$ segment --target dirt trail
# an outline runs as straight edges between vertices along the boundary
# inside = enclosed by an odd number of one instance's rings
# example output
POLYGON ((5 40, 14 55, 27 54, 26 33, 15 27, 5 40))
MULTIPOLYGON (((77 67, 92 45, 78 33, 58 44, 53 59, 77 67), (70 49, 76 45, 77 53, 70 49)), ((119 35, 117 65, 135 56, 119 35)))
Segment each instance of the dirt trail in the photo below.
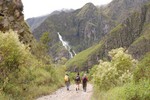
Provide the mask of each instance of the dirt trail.
POLYGON ((88 84, 87 87, 87 91, 85 92, 83 92, 82 85, 80 85, 80 90, 78 91, 75 90, 75 85, 71 85, 70 88, 69 92, 68 90, 67 92, 66 87, 63 87, 57 90, 57 91, 50 95, 41 97, 36 100, 91 100, 91 98, 93 91, 93 86, 90 84, 88 84))

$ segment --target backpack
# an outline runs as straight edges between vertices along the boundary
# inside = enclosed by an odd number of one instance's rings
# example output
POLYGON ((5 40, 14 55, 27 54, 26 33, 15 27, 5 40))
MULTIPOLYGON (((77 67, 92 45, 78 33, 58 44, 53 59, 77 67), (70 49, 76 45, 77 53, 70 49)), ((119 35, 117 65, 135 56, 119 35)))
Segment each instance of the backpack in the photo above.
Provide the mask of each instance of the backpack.
POLYGON ((77 76, 75 80, 78 81, 80 81, 80 76, 77 76))
POLYGON ((69 78, 66 74, 64 79, 66 83, 69 79, 69 78))
POLYGON ((86 83, 87 82, 87 78, 85 76, 82 81, 84 82, 82 83, 86 83))

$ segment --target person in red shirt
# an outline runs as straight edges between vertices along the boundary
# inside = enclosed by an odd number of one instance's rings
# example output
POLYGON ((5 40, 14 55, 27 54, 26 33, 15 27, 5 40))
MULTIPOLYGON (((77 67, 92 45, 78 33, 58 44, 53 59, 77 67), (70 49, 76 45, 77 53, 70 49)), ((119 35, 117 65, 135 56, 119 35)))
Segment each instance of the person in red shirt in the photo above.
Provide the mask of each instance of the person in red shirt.
POLYGON ((83 91, 86 92, 87 84, 88 79, 85 73, 83 77, 82 78, 83 91))

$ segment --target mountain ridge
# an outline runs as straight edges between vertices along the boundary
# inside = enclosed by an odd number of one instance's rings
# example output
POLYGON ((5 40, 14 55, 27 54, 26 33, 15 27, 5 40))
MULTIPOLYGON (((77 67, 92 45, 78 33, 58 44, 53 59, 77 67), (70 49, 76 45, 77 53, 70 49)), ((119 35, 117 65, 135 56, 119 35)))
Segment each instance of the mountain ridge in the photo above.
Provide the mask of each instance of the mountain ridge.
POLYGON ((150 4, 147 4, 141 8, 141 12, 135 12, 120 24, 112 30, 111 30, 109 34, 108 34, 104 37, 103 41, 100 41, 100 43, 86 50, 79 53, 79 55, 75 56, 74 59, 70 59, 66 64, 66 65, 70 71, 75 71, 74 68, 75 65, 79 67, 77 68, 80 70, 87 70, 87 68, 90 68, 97 63, 98 63, 98 59, 109 59, 108 55, 108 51, 109 51, 116 48, 122 47, 126 48, 126 49, 134 58, 139 59, 143 58, 144 55, 150 51, 150 44, 149 23, 149 18, 150 4), (83 58, 80 56, 84 54, 84 58, 88 58, 84 62, 79 61, 83 58), (89 52, 92 51, 94 52, 89 52), (88 64, 90 63, 91 65, 88 64), (86 52, 86 56, 85 54, 86 52), (78 63, 76 63, 77 61, 78 63), (95 49, 96 48, 98 49, 95 49), (80 63, 81 62, 81 65, 80 63))
MULTIPOLYGON (((45 31, 51 33, 50 37, 53 37, 54 39, 52 44, 58 43, 59 42, 58 37, 56 33, 59 32, 66 41, 69 41, 70 44, 76 52, 79 52, 91 46, 97 42, 98 44, 99 39, 103 37, 114 25, 115 23, 110 19, 106 17, 101 13, 99 13, 99 11, 96 6, 95 6, 91 3, 89 3, 87 4, 81 8, 71 12, 62 12, 57 15, 53 15, 49 17, 38 27, 33 31, 35 38, 39 40, 40 37, 45 31)), ((51 51, 53 48, 49 50, 51 51)))
MULTIPOLYGON (((99 7, 97 7, 91 3, 89 3, 85 4, 82 8, 75 10, 71 12, 61 12, 57 15, 53 15, 49 17, 38 27, 33 31, 34 36, 38 39, 40 38, 40 37, 45 31, 50 33, 49 37, 51 37, 51 42, 49 46, 51 47, 49 50, 50 54, 55 58, 55 57, 59 58, 64 57, 69 58, 67 53, 63 53, 65 50, 60 43, 60 42, 56 33, 59 31, 62 36, 64 40, 69 42, 73 49, 74 50, 78 53, 94 45, 95 45, 101 41, 105 40, 105 34, 108 39, 101 49, 96 52, 103 52, 101 53, 97 53, 93 54, 97 57, 92 56, 92 60, 93 58, 95 60, 93 64, 97 62, 96 59, 104 56, 107 55, 108 50, 118 47, 123 46, 123 47, 127 47, 133 42, 135 38, 138 38, 142 29, 141 30, 143 24, 137 20, 145 20, 138 18, 140 14, 141 13, 139 13, 142 6, 146 3, 150 1, 150 0, 119 0, 113 0, 112 2, 107 5, 99 7), (134 32, 131 34, 125 34, 126 32, 130 32, 128 33, 134 32), (128 35, 129 39, 126 38, 126 35, 128 35), (110 33, 114 34, 114 36, 110 34, 110 33), (118 31, 122 32, 124 33, 119 33, 120 32, 118 31), (116 34, 117 31, 119 34, 116 34), (124 35, 124 37, 122 36, 120 35, 124 35), (130 27, 127 26, 129 25, 130 27)), ((133 51, 129 48, 129 52, 133 51)), ((91 58, 89 58, 89 61, 91 61, 91 58)), ((76 64, 72 64, 73 67, 76 64)), ((142 13, 145 14, 144 10, 142 13)), ((85 62, 88 63, 88 61, 85 62)))

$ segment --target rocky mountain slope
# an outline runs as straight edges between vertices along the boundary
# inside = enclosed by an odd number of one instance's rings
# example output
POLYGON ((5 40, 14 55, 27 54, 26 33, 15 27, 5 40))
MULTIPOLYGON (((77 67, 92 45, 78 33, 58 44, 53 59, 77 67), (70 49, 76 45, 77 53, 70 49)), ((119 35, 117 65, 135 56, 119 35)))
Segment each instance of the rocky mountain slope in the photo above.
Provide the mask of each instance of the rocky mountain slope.
POLYGON ((0 31, 4 32, 9 30, 10 29, 14 30, 15 32, 16 30, 19 36, 20 41, 21 41, 26 44, 29 44, 31 47, 31 45, 33 41, 33 36, 29 30, 29 28, 25 21, 24 20, 24 16, 22 12, 23 10, 23 6, 21 0, 0 0, 0 31))
POLYGON ((59 11, 55 11, 50 14, 43 16, 30 18, 26 20, 26 21, 30 27, 31 31, 32 31, 38 27, 40 24, 41 26, 41 22, 42 24, 48 17, 52 15, 59 14, 61 12, 59 11))
MULTIPOLYGON (((55 14, 46 18, 38 27, 33 30, 33 33, 36 39, 40 40, 39 39, 44 32, 49 32, 50 34, 49 36, 51 37, 50 50, 49 49, 51 56, 52 54, 54 58, 57 56, 62 55, 60 58, 64 55, 67 58, 69 58, 67 53, 63 54, 61 53, 65 51, 60 43, 57 33, 58 31, 62 35, 63 39, 69 42, 69 43, 72 47, 77 53, 80 52, 97 43, 108 33, 119 23, 123 22, 127 17, 132 15, 132 13, 136 11, 140 11, 142 5, 148 2, 150 0, 113 0, 111 3, 105 6, 97 7, 91 3, 89 3, 85 4, 82 8, 72 11, 68 12, 63 11, 57 14, 55 14), (53 51, 56 50, 54 54, 53 51)), ((31 23, 28 24, 31 25, 31 23)), ((34 19, 29 19, 32 20, 34 19)))
POLYGON ((136 11, 139 12, 141 8, 143 5, 144 4, 145 4, 150 1, 150 0, 113 0, 112 2, 105 7, 103 9, 104 13, 109 16, 112 18, 110 19, 117 21, 118 23, 122 22, 131 14, 136 11))
POLYGON ((48 16, 40 16, 42 17, 31 18, 27 19, 27 22, 30 27, 31 31, 32 31, 40 25, 48 16))
POLYGON ((96 45, 80 53, 72 59, 69 60, 66 64, 67 67, 68 65, 68 69, 72 71, 75 71, 74 66, 78 66, 78 69, 81 70, 86 70, 91 67, 95 64, 98 63, 98 60, 104 58, 108 58, 110 57, 106 56, 109 50, 117 48, 122 47, 126 48, 130 54, 132 54, 134 58, 139 59, 143 57, 147 52, 150 52, 150 36, 149 31, 150 11, 150 4, 147 4, 142 7, 140 12, 136 12, 132 13, 129 17, 120 24, 110 31, 99 44, 96 45), (89 59, 86 59, 87 58, 89 59))
MULTIPOLYGON (((68 41, 69 43, 76 52, 79 52, 91 46, 96 43, 98 43, 101 38, 115 26, 115 22, 110 19, 102 13, 100 12, 98 8, 91 3, 88 3, 80 9, 73 11, 69 12, 65 12, 63 11, 58 14, 53 15, 47 18, 40 26, 35 29, 34 29, 33 33, 36 39, 39 39, 43 32, 48 32, 50 33, 50 37, 52 37, 52 39, 50 47, 51 47, 58 44, 60 42, 58 38, 57 32, 60 32, 64 40, 68 41)), ((53 48, 50 48, 50 51, 53 51, 53 48)), ((62 48, 62 46, 58 46, 60 47, 55 47, 58 48, 62 48)), ((60 53, 62 51, 57 51, 57 53, 60 53)))

